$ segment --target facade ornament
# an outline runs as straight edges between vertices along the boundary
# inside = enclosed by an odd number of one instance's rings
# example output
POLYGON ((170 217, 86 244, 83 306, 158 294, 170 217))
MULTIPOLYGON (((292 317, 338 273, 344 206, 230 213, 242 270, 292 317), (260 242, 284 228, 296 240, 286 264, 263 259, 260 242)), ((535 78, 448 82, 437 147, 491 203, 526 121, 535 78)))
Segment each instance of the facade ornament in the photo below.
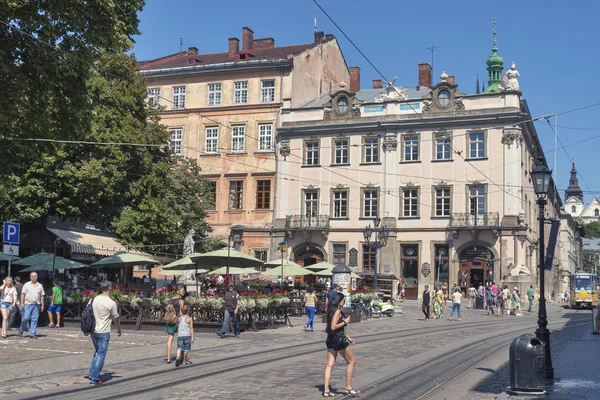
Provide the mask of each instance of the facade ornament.
POLYGON ((331 115, 333 110, 331 106, 324 106, 324 117, 323 115, 324 120, 327 120, 331 118, 331 115))
POLYGON ((311 241, 312 235, 312 231, 308 230, 303 230, 303 235, 305 239, 305 241, 311 241))
POLYGON ((506 91, 519 91, 519 83, 517 79, 520 75, 516 68, 515 62, 512 62, 511 69, 506 72, 503 77, 501 83, 501 88, 506 91))
POLYGON ((353 248, 349 250, 349 257, 348 266, 353 267, 357 267, 358 265, 358 250, 355 248, 353 248))
POLYGON ((461 110, 461 111, 465 109, 465 107, 462 98, 455 98, 454 100, 454 104, 456 108, 456 110, 461 110))
POLYGON ((280 152, 280 156, 282 156, 285 160, 287 159, 285 158, 291 154, 290 143, 289 141, 282 141, 280 144, 279 148, 280 152))
POLYGON ((523 247, 525 242, 527 239, 528 238, 524 235, 518 235, 517 238, 521 244, 522 248, 523 247))
POLYGON ((457 230, 452 230, 452 234, 454 239, 458 239, 459 237, 459 231, 457 230))
POLYGON ((510 149, 511 145, 516 143, 517 149, 523 140, 521 133, 521 129, 517 127, 511 127, 503 129, 503 135, 501 140, 502 144, 506 145, 510 149))
POLYGON ((359 117, 361 116, 361 112, 359 104, 354 103, 352 106, 351 111, 353 117, 359 117))
POLYGON ((431 110, 431 108, 432 102, 428 100, 423 100, 423 112, 430 112, 431 110))
POLYGON ((397 137, 396 133, 391 135, 386 135, 384 136, 383 145, 383 150, 386 151, 393 151, 397 149, 398 142, 397 141, 397 137))
POLYGON ((379 102, 392 101, 407 100, 408 98, 406 94, 406 90, 404 89, 398 88, 393 85, 397 77, 391 82, 387 82, 388 86, 384 89, 380 89, 380 95, 376 101, 379 102))
POLYGON ((431 264, 426 262, 422 264, 422 267, 421 272, 424 277, 427 277, 431 272, 431 264))

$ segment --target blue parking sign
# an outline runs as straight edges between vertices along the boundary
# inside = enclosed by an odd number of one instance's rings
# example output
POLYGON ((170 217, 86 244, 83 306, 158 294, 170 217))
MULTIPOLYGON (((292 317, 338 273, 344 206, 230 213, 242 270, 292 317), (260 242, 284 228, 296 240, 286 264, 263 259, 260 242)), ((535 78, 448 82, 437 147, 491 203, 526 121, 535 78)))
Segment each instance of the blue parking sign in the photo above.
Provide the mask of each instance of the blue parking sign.
POLYGON ((5 243, 18 245, 20 240, 20 224, 11 222, 4 222, 3 233, 3 242, 5 243))

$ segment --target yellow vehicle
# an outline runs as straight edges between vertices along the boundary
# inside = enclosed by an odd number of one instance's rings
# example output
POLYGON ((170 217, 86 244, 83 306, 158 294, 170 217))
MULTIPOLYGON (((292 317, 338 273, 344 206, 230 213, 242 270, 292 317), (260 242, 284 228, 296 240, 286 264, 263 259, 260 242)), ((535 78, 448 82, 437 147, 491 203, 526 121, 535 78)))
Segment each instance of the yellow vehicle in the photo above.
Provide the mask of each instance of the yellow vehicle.
POLYGON ((584 273, 576 273, 571 276, 570 299, 570 306, 573 308, 577 308, 596 307, 598 304, 598 276, 594 274, 584 273))

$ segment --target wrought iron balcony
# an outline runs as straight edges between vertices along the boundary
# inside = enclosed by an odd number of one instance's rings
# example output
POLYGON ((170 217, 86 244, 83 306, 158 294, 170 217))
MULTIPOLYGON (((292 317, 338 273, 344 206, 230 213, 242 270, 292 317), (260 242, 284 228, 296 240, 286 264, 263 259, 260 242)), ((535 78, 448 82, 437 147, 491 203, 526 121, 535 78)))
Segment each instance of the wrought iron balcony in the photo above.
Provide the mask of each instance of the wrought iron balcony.
POLYGON ((455 229, 465 228, 470 229, 476 228, 487 229, 491 229, 499 227, 499 212, 488 212, 486 213, 473 214, 469 213, 452 213, 450 217, 449 227, 455 229))
POLYGON ((313 216, 301 215, 287 215, 285 227, 290 230, 317 230, 328 231, 330 227, 329 219, 329 215, 317 215, 313 216))

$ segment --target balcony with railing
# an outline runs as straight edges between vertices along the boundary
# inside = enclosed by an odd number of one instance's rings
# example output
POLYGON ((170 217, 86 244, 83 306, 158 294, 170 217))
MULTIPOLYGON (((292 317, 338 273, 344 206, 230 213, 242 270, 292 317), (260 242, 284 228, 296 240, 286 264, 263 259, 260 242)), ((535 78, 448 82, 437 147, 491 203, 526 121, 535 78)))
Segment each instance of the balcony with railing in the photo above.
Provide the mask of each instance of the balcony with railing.
POLYGON ((479 213, 475 214, 467 213, 452 213, 450 217, 449 227, 455 229, 465 228, 468 229, 478 228, 485 229, 491 229, 499 227, 499 212, 487 212, 485 213, 479 213))
POLYGON ((285 227, 289 230, 315 230, 328 231, 330 227, 329 215, 316 215, 312 216, 308 215, 287 215, 285 227))

